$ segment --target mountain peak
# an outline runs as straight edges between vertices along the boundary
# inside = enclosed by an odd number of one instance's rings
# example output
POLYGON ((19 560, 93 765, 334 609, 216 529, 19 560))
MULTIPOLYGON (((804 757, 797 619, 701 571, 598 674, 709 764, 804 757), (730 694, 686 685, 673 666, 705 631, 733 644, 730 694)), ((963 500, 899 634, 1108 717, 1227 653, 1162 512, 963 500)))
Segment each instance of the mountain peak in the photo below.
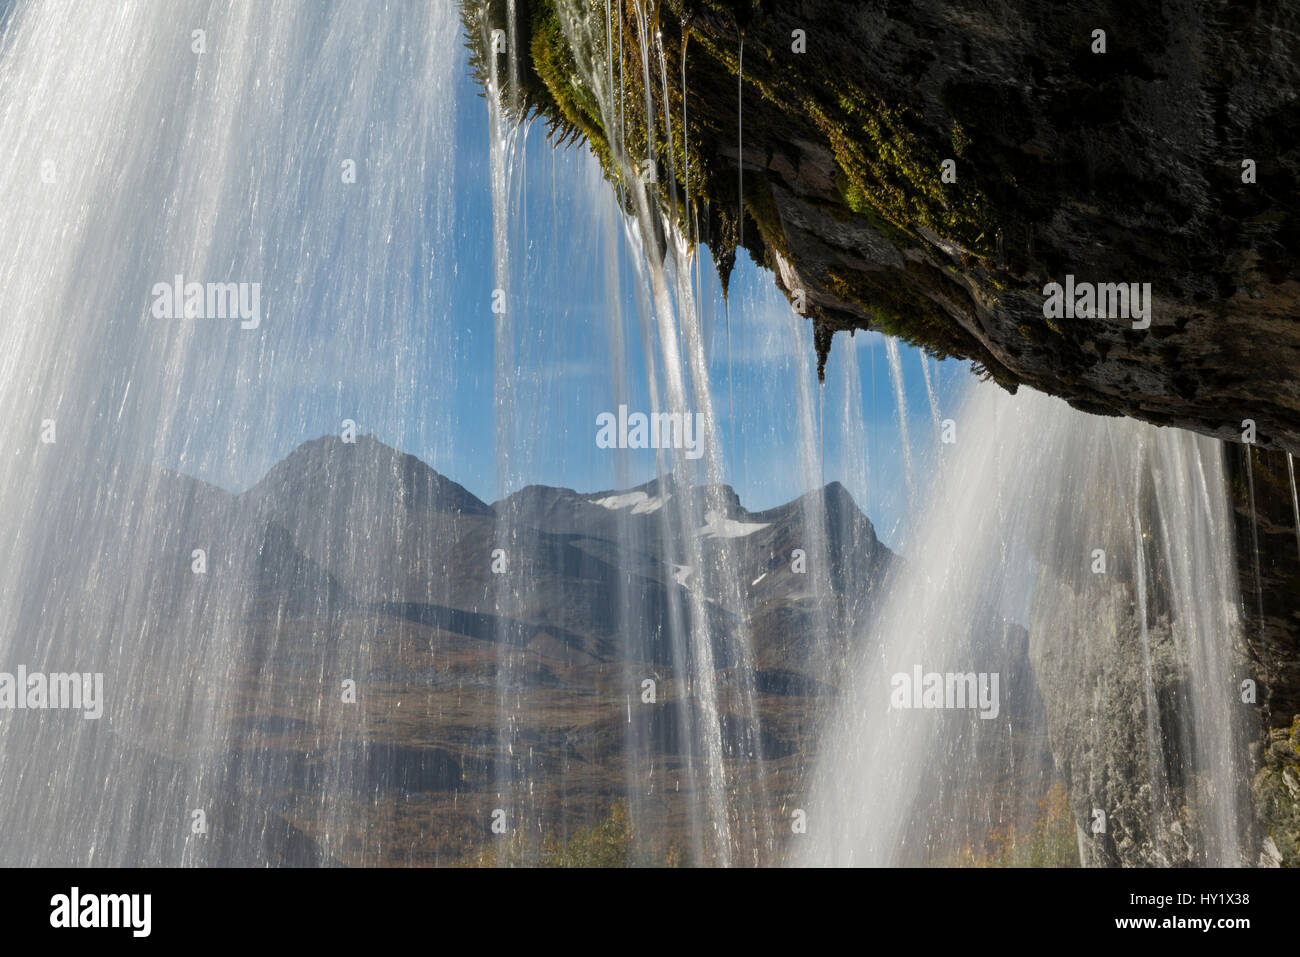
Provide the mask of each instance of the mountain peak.
POLYGON ((491 508, 459 484, 445 477, 416 457, 387 445, 371 434, 357 436, 355 441, 347 441, 336 435, 328 434, 303 443, 274 467, 243 496, 255 501, 268 500, 309 507, 324 501, 339 501, 388 507, 395 504, 408 510, 487 515, 492 513, 491 508))

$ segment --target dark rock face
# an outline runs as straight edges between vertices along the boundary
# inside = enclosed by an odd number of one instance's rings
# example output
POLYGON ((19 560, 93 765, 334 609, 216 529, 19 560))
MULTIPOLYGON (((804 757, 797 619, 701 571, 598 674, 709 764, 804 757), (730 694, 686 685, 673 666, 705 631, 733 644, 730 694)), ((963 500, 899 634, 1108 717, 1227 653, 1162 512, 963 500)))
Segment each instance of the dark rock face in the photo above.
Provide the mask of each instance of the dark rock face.
MULTIPOLYGON (((692 203, 670 211, 708 242, 725 273, 739 244, 770 266, 791 300, 804 299, 824 350, 835 330, 878 327, 943 354, 969 357, 1010 389, 1022 384, 1063 397, 1079 408, 1240 439, 1243 418, 1256 421, 1262 446, 1300 450, 1300 198, 1292 173, 1300 156, 1300 10, 1283 5, 1197 0, 1137 6, 1115 0, 1079 9, 1033 0, 898 3, 822 0, 778 4, 738 0, 665 0, 648 29, 628 15, 622 32, 659 31, 666 70, 651 66, 653 103, 668 98, 674 133, 629 112, 628 152, 640 157, 651 142, 661 185, 671 178, 692 203), (1084 283, 1151 283, 1151 326, 1136 330, 1127 318, 1045 318, 1043 288, 1069 275, 1084 283), (743 154, 737 147, 737 72, 743 31, 743 154), (689 145, 691 182, 682 182, 680 155, 689 145), (956 181, 943 182, 941 166, 954 159, 956 181), (807 52, 796 52, 795 31, 803 31, 807 52), (1095 30, 1104 30, 1105 52, 1096 52, 1095 30), (688 144, 679 139, 684 105, 688 144), (679 92, 683 56, 688 93, 679 92)), ((613 179, 620 176, 597 109, 574 93, 568 77, 582 70, 559 29, 570 6, 553 0, 520 0, 528 104, 569 134, 589 137, 613 179)), ((625 103, 641 103, 641 68, 625 43, 625 103)))
POLYGON ((1289 468, 1286 455, 1245 447, 1230 450, 1227 458, 1235 524, 1239 583, 1247 624, 1245 640, 1249 661, 1247 673, 1255 685, 1257 718, 1263 729, 1251 752, 1255 768, 1254 795, 1260 839, 1264 842, 1259 863, 1267 865, 1300 866, 1300 762, 1296 750, 1296 723, 1300 710, 1300 609, 1295 606, 1300 590, 1300 541, 1291 482, 1294 465, 1289 468))
MULTIPOLYGON (((918 228, 901 248, 889 245, 865 220, 841 222, 826 211, 828 150, 810 137, 783 143, 766 143, 756 123, 746 138, 746 159, 760 159, 785 238, 786 254, 774 256, 782 286, 805 289, 833 326, 859 326, 886 302, 881 287, 938 321, 954 323, 988 350, 962 349, 999 377, 1057 395, 1088 411, 1119 413, 1232 438, 1240 436, 1242 418, 1255 419, 1265 444, 1300 449, 1300 284, 1297 272, 1297 195, 1285 170, 1296 158, 1297 20, 1291 13, 1209 3, 1166 4, 1154 18, 1147 7, 1113 3, 1087 13, 1034 2, 985 6, 922 2, 873 11, 868 4, 835 11, 835 26, 809 25, 820 51, 888 102, 903 103, 938 153, 957 159, 957 178, 970 177, 987 204, 983 226, 994 247, 985 255, 953 238, 918 228), (1045 319, 1043 286, 1069 275, 1086 282, 1152 283, 1151 328, 1139 331, 1124 319, 1045 319), (1088 46, 1093 28, 1107 29, 1108 52, 1094 55, 1088 46), (1242 183, 1242 160, 1256 163, 1256 183, 1242 183)), ((774 67, 785 54, 774 41, 825 3, 784 8, 790 24, 771 22, 774 67)), ((746 60, 761 84, 762 57, 746 60)))
POLYGON ((1262 721, 1272 727, 1287 727, 1295 714, 1300 713, 1300 607, 1296 607, 1300 589, 1300 538, 1297 533, 1287 456, 1244 447, 1228 448, 1226 457, 1234 515, 1239 587, 1248 624, 1246 638, 1262 721))
MULTIPOLYGON (((1140 606, 1132 573, 1071 579, 1059 569, 1040 582, 1030 623, 1032 661, 1046 705, 1053 752, 1070 789, 1075 821, 1088 822, 1079 830, 1081 857, 1085 865, 1186 866, 1206 862, 1206 835, 1186 826, 1186 808, 1212 808, 1224 800, 1223 784, 1194 771, 1197 724, 1190 721, 1195 698, 1185 639, 1175 635, 1177 609, 1161 596, 1159 582, 1168 575, 1157 547, 1158 530, 1148 540, 1146 602, 1140 606), (1095 808, 1105 811, 1105 830, 1090 830, 1095 808), (1140 607, 1146 608, 1145 630, 1140 607)), ((1300 591, 1300 557, 1286 455, 1228 445, 1225 458, 1240 602, 1240 625, 1216 638, 1231 649, 1234 673, 1241 685, 1220 690, 1233 699, 1243 741, 1250 775, 1237 784, 1237 806, 1255 808, 1241 863, 1296 866, 1300 844, 1300 778, 1292 741, 1300 684, 1300 642, 1295 597, 1300 591)), ((1131 568, 1134 557, 1127 546, 1111 556, 1117 570, 1131 568)), ((1142 527, 1155 529, 1148 514, 1142 527)))
POLYGON ((1187 668, 1165 618, 1150 623, 1147 636, 1151 661, 1148 689, 1140 621, 1130 613, 1129 599, 1119 587, 1106 594, 1080 593, 1063 586, 1039 593, 1035 600, 1052 604, 1054 621, 1065 610, 1096 638, 1105 630, 1086 627, 1101 613, 1123 623, 1102 640, 1070 643, 1069 636, 1046 628, 1031 630, 1031 658, 1043 693, 1054 756, 1069 788, 1074 821, 1086 823, 1079 830, 1080 862, 1086 866, 1190 866, 1198 862, 1198 835, 1183 826, 1182 810, 1193 798, 1194 783, 1184 778, 1185 761, 1173 730, 1187 668), (1154 729, 1146 721, 1148 701, 1154 706, 1154 729), (1152 730, 1164 746, 1151 753, 1152 730))
POLYGON ((906 251, 908 261, 935 267, 912 287, 983 343, 1016 379, 1092 411, 1112 411, 1229 437, 1239 434, 1241 418, 1254 417, 1268 442, 1295 448, 1300 440, 1300 286, 1297 281, 1297 195, 1284 171, 1296 154, 1297 15, 1237 4, 1169 3, 1153 16, 1149 7, 1114 3, 1089 11, 1021 1, 997 9, 945 3, 894 5, 875 31, 840 30, 859 44, 865 86, 887 90, 886 99, 907 104, 937 141, 959 127, 969 139, 957 175, 972 174, 992 211, 985 228, 999 237, 990 263, 964 264, 961 251, 935 241, 906 251), (1151 282, 1155 299, 1150 330, 1138 331, 1115 319, 1044 321, 1042 285, 1067 275, 1094 282, 1151 282), (1107 53, 1090 52, 1092 30, 1106 29, 1107 53), (1258 182, 1241 183, 1243 159, 1257 162, 1258 182))
POLYGON ((1300 715, 1296 715, 1289 728, 1275 728, 1270 733, 1260 760, 1261 767, 1254 781, 1258 816, 1263 834, 1263 844, 1259 862, 1263 866, 1295 866, 1300 860, 1300 715))

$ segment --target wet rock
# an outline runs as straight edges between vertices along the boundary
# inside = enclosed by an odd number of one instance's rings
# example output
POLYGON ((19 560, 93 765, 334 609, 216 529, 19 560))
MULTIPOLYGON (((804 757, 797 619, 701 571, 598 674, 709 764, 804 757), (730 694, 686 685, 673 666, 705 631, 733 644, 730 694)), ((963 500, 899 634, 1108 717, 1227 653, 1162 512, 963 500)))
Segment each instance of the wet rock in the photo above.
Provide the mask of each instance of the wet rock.
MULTIPOLYGON (((668 76, 679 77, 685 55, 687 94, 671 83, 653 98, 690 117, 691 193, 716 259, 729 262, 737 236, 756 261, 769 263, 787 296, 802 290, 819 329, 879 328, 942 354, 966 357, 1008 388, 1029 385, 1091 412, 1119 414, 1239 440, 1242 418, 1256 420, 1262 446, 1300 451, 1300 201, 1291 172, 1300 160, 1300 129, 1294 105, 1300 90, 1300 12, 1293 7, 1191 0, 1153 10, 1114 0, 1074 10, 1038 0, 877 2, 816 0, 794 4, 756 4, 748 0, 665 0, 657 16, 668 76), (1155 299, 1151 328, 1137 331, 1122 317, 1051 322, 1043 314, 1043 286, 1068 274, 1090 282, 1151 282, 1155 299), (738 104, 737 67, 741 33, 745 40, 743 105, 738 104), (1092 52, 1092 31, 1106 29, 1107 51, 1092 52), (793 30, 806 31, 807 53, 792 50, 793 30), (955 181, 941 180, 943 161, 955 161, 955 181), (738 105, 743 116, 744 163, 739 158, 738 105), (744 211, 737 188, 743 164, 744 211)), ((550 58, 525 72, 525 100, 570 135, 593 137, 597 153, 609 162, 598 110, 572 96, 573 52, 530 43, 550 58)), ((520 22, 538 24, 556 15, 555 0, 519 0, 520 22)), ((673 143, 659 142, 661 185, 668 174, 668 155, 683 150, 678 122, 673 143)), ((630 59, 623 73, 636 86, 643 71, 630 59)))
POLYGON ((1273 728, 1269 734, 1270 746, 1264 753, 1261 767, 1254 780, 1257 819, 1264 835, 1261 845, 1260 866, 1300 867, 1300 715, 1296 715, 1289 728, 1273 728))

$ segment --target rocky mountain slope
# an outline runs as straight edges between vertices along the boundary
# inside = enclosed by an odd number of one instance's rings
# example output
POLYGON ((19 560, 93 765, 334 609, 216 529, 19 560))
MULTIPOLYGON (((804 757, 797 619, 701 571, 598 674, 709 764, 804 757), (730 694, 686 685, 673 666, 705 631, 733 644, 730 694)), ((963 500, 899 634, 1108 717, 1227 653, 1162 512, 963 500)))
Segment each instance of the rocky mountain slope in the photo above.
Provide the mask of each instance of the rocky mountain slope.
MULTIPOLYGON (((837 700, 847 661, 863 653, 874 603, 888 574, 907 574, 843 487, 835 483, 774 509, 750 513, 730 489, 685 488, 668 481, 593 493, 533 486, 491 506, 414 458, 363 435, 353 443, 327 436, 301 446, 238 496, 175 473, 136 471, 109 477, 91 498, 71 488, 29 583, 31 616, 21 623, 27 664, 102 670, 109 690, 103 721, 17 723, 27 754, 79 752, 84 772, 135 794, 114 803, 68 782, 36 802, 22 774, 0 779, 0 796, 25 819, 31 862, 121 860, 235 865, 458 863, 492 848, 491 813, 505 805, 515 817, 521 860, 626 802, 636 823, 638 861, 691 863, 701 706, 691 685, 693 613, 709 617, 723 759, 732 781, 762 780, 768 806, 744 809, 764 835, 755 863, 779 861, 788 833, 781 808, 798 799, 817 752, 817 729, 837 700), (665 516, 683 517, 701 549, 689 565, 665 516), (101 817, 127 805, 141 826, 110 827, 101 817), (207 834, 191 834, 188 812, 205 811, 207 834), (795 570, 794 550, 806 549, 807 570, 795 570)), ((1032 825, 1038 800, 1053 782, 1024 630, 993 617, 988 624, 989 654, 1025 694, 1004 706, 1003 725, 978 742, 982 787, 959 807, 934 811, 934 827, 960 828, 971 848, 984 848, 991 813, 1032 825)))

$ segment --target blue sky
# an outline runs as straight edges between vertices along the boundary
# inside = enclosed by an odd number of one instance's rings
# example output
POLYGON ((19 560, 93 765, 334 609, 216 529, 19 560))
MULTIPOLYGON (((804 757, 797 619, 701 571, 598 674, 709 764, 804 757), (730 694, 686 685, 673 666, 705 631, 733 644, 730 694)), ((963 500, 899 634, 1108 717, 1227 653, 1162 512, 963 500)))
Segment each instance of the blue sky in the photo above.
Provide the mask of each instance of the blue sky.
MULTIPOLYGON (((800 377, 823 417, 824 477, 845 483, 888 540, 905 504, 900 432, 883 337, 874 334, 836 335, 824 388, 817 387, 810 323, 789 318, 789 309, 769 273, 742 254, 730 286, 731 361, 729 382, 726 319, 718 279, 706 257, 700 272, 705 290, 700 306, 724 457, 734 449, 738 463, 728 462, 727 478, 751 510, 785 502, 807 490, 798 452, 800 377), (844 443, 845 363, 857 364, 861 395, 861 450, 844 443), (737 414, 729 415, 732 394, 737 414)), ((588 189, 607 189, 585 145, 554 150, 536 125, 526 138, 527 314, 520 321, 516 359, 539 374, 536 390, 520 400, 547 409, 540 417, 554 426, 546 453, 531 456, 526 481, 591 490, 617 486, 614 453, 595 447, 595 415, 614 408, 609 369, 610 309, 595 278, 602 268, 594 259, 611 254, 591 233, 588 189)), ((482 289, 492 288, 492 215, 487 163, 489 144, 487 110, 467 76, 459 88, 457 174, 460 233, 455 301, 486 304, 482 289)), ((457 388, 463 429, 484 437, 483 442, 458 445, 454 462, 425 459, 484 498, 493 499, 499 483, 492 434, 494 344, 491 313, 480 304, 465 314, 472 330, 463 341, 466 372, 457 388)), ((935 436, 918 351, 900 342, 910 437, 920 486, 935 436)), ((932 361, 942 416, 954 414, 958 393, 971 379, 967 363, 932 361)), ((643 368, 631 289, 624 288, 624 311, 628 316, 629 368, 643 368)), ((654 476, 653 454, 631 453, 631 479, 638 483, 654 476)), ((644 402, 644 375, 632 375, 631 392, 644 402)), ((623 283, 636 282, 625 266, 623 283)))
MULTIPOLYGON (((525 136, 520 212, 512 231, 510 296, 515 367, 507 376, 507 468, 498 461, 494 317, 490 308, 494 277, 487 107, 461 60, 431 132, 413 129, 410 115, 426 104, 397 76, 381 94, 395 105, 380 112, 340 111, 353 126, 322 137, 314 124, 288 124, 271 115, 249 119, 248 154, 266 169, 267 222, 249 221, 268 238, 255 250, 243 229, 228 232, 231 261, 250 260, 244 274, 274 276, 276 285, 263 291, 267 317, 255 336, 199 328, 187 382, 211 382, 179 400, 174 433, 160 461, 239 492, 300 443, 339 430, 343 419, 428 463, 488 502, 527 483, 592 491, 620 486, 619 455, 626 481, 635 485, 654 476, 654 453, 605 451, 595 444, 597 414, 617 409, 612 371, 617 354, 625 358, 629 407, 649 409, 630 254, 619 232, 605 233, 612 196, 585 145, 554 150, 537 124, 525 136), (302 167, 336 170, 344 157, 357 157, 360 185, 339 187, 336 173, 303 187, 302 167), (280 199, 279 177, 301 190, 296 211, 280 199), (192 438, 201 424, 227 439, 212 446, 192 438), (620 315, 627 341, 621 353, 611 345, 620 315), (609 262, 617 262, 618 294, 607 288, 609 262)), ((817 387, 810 323, 793 317, 769 274, 741 254, 726 310, 708 258, 702 265, 701 315, 727 480, 753 511, 788 501, 811 487, 799 453, 802 421, 820 416, 824 481, 841 480, 892 545, 906 507, 900 434, 883 339, 876 334, 836 335, 824 388, 817 387), (848 363, 857 368, 861 401, 845 404, 848 363)), ((900 347, 917 487, 921 487, 936 442, 918 351, 900 347)), ((954 414, 959 390, 972 380, 965 363, 933 363, 942 415, 954 414)), ((169 270, 152 267, 124 296, 169 270)), ((334 92, 303 87, 304 101, 334 92)))

